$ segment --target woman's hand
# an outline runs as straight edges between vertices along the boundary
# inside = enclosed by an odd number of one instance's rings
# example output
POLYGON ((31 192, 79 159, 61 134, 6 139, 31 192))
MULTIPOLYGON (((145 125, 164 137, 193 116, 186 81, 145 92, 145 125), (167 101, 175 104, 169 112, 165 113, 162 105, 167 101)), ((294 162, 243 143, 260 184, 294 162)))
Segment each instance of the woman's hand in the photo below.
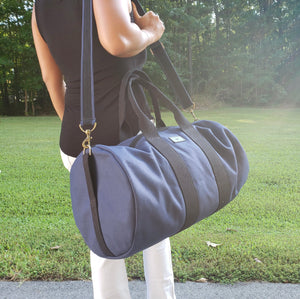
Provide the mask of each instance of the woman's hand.
POLYGON ((130 17, 131 5, 130 0, 93 0, 93 6, 99 39, 103 47, 112 55, 120 57, 130 57, 136 55, 145 49, 146 47, 155 42, 161 37, 165 29, 163 23, 158 16, 152 12, 148 12, 144 16, 140 16, 137 11, 135 6, 133 4, 133 10, 135 21, 133 24, 130 17))
POLYGON ((147 13, 142 16, 140 16, 134 3, 132 1, 133 13, 135 22, 139 27, 142 30, 146 32, 149 36, 149 37, 153 39, 153 43, 159 40, 163 34, 165 29, 164 23, 160 20, 159 16, 152 11, 147 12, 147 13))

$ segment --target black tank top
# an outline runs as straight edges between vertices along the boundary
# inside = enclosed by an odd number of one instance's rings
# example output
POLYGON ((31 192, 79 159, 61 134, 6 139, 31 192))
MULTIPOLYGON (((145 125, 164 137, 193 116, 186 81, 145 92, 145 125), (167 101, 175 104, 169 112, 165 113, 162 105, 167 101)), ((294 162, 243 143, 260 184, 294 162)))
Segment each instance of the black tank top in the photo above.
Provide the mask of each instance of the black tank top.
MULTIPOLYGON (((35 5, 36 17, 39 30, 43 38, 47 44, 52 55, 64 76, 66 85, 65 108, 60 137, 60 146, 63 152, 68 155, 76 157, 82 149, 81 145, 85 135, 79 130, 80 118, 80 70, 81 48, 81 24, 82 0, 37 0, 35 5)), ((110 55, 102 46, 99 41, 94 17, 93 19, 93 51, 95 99, 95 108, 97 123, 96 129, 93 133, 93 143, 96 144, 114 145, 120 142, 120 135, 119 128, 124 124, 119 124, 119 109, 118 100, 120 84, 122 76, 129 70, 135 68, 142 68, 146 58, 146 50, 133 57, 127 58, 121 58, 110 55)), ((138 126, 136 118, 130 113, 130 109, 127 109, 126 127, 132 136, 138 132, 138 126)))

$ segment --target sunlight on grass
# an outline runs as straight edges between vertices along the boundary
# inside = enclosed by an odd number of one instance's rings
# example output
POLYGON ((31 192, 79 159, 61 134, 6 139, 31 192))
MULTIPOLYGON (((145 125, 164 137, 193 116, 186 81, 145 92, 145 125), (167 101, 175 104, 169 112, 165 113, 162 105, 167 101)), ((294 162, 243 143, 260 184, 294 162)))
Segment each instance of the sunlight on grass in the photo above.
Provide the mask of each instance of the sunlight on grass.
POLYGON ((241 120, 237 120, 237 122, 251 124, 255 123, 255 121, 254 120, 246 119, 239 119, 241 120))

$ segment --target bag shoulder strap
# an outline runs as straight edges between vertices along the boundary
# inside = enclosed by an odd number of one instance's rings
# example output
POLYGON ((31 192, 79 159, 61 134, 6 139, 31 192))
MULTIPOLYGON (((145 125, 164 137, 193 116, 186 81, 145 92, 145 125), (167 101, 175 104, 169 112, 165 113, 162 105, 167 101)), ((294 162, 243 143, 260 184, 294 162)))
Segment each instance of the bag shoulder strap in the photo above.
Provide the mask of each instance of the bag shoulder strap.
MULTIPOLYGON (((194 105, 193 101, 191 100, 190 96, 185 87, 169 57, 164 47, 160 41, 158 41, 149 46, 153 55, 156 59, 166 76, 169 84, 172 89, 177 100, 182 106, 185 109, 190 107, 194 105)), ((139 0, 133 0, 140 15, 144 15, 145 12, 140 3, 139 0)))
POLYGON ((93 62, 92 27, 92 0, 82 0, 82 31, 81 40, 82 38, 81 47, 81 87, 80 93, 81 115, 81 129, 84 130, 93 128, 96 122, 95 112, 94 107, 94 85, 93 62))

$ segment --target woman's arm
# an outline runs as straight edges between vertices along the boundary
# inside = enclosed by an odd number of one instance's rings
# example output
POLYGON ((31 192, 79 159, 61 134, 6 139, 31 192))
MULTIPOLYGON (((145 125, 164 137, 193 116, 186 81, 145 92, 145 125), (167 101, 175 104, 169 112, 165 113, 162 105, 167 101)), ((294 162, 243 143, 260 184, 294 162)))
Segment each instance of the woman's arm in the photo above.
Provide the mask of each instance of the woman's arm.
POLYGON ((122 57, 130 57, 139 53, 149 45, 160 39, 165 29, 163 23, 159 18, 159 16, 150 11, 141 17, 138 13, 134 5, 133 6, 133 11, 135 19, 135 23, 132 23, 130 17, 131 4, 129 0, 93 0, 94 13, 96 21, 99 39, 103 47, 112 55, 122 57))
POLYGON ((64 112, 64 106, 65 88, 62 74, 55 61, 54 60, 46 43, 43 39, 38 29, 36 19, 35 10, 33 10, 32 17, 32 29, 34 41, 35 46, 41 70, 43 79, 45 83, 47 88, 54 107, 60 119, 62 120, 64 112))

